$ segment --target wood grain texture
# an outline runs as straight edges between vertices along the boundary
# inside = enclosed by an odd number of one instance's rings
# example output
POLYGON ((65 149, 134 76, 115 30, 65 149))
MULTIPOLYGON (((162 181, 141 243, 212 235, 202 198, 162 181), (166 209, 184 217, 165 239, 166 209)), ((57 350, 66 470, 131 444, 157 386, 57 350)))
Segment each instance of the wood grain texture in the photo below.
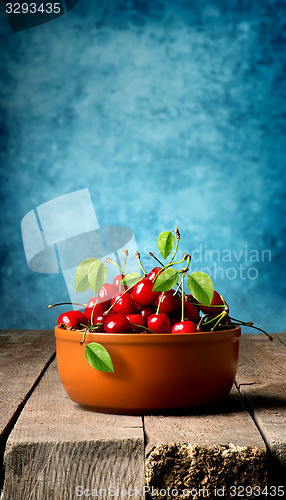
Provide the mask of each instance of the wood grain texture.
POLYGON ((271 343, 265 335, 244 335, 241 343, 240 356, 240 362, 237 379, 238 389, 247 402, 250 411, 267 445, 271 466, 271 480, 280 484, 282 480, 286 485, 286 334, 274 335, 274 339, 271 343))
POLYGON ((243 485, 254 484, 265 486, 267 473, 266 448, 264 443, 236 388, 234 386, 231 392, 224 402, 199 409, 191 409, 187 412, 174 415, 162 416, 145 416, 145 430, 147 438, 147 453, 146 470, 147 484, 158 489, 171 487, 177 489, 179 493, 177 498, 186 498, 184 490, 201 489, 205 488, 208 492, 208 498, 213 498, 215 488, 237 484, 243 485))
POLYGON ((278 333, 280 334, 276 334, 275 337, 277 337, 286 347, 286 333, 278 333))
MULTIPOLYGON (((236 382, 240 392, 234 386, 227 400, 209 407, 173 412, 163 415, 151 415, 144 417, 144 425, 141 417, 97 413, 85 410, 70 401, 63 389, 58 375, 55 361, 48 366, 56 349, 52 331, 1 331, 0 336, 1 416, 2 437, 23 410, 7 442, 5 457, 5 482, 1 500, 68 500, 76 498, 76 487, 88 488, 95 498, 144 498, 136 490, 141 493, 144 483, 144 468, 149 488, 174 488, 180 493, 176 498, 187 498, 182 493, 184 489, 203 488, 208 490, 208 498, 214 498, 214 488, 235 484, 263 486, 266 482, 266 472, 270 465, 268 484, 284 484, 286 475, 286 385, 285 378, 286 356, 286 334, 275 334, 272 343, 263 335, 243 334, 240 344, 240 363, 236 382), (144 466, 144 428, 146 443, 146 469, 144 466), (118 488, 119 492, 107 490, 111 487, 118 488)), ((156 494, 153 498, 166 498, 156 494)))
MULTIPOLYGON (((8 440, 5 455, 5 476, 3 500, 31 500, 72 499, 76 498, 76 487, 80 487, 97 490, 97 498, 107 498, 106 491, 109 487, 128 488, 144 488, 144 442, 142 417, 102 414, 86 410, 71 402, 61 386, 55 360, 48 369, 27 403, 8 440)), ((130 498, 122 493, 115 498, 130 498)))
POLYGON ((55 353, 55 341, 53 332, 50 330, 34 331, 16 330, 2 330, 0 333, 0 402, 1 409, 0 416, 0 443, 16 413, 23 404, 27 396, 37 381, 45 367, 50 361, 55 353))

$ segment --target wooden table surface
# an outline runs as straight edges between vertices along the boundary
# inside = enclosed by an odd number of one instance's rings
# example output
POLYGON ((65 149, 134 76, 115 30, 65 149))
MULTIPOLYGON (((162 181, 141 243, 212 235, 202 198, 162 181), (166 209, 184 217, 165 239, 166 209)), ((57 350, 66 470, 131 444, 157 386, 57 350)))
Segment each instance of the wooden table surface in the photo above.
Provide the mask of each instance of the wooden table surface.
POLYGON ((153 499, 180 498, 269 498, 284 498, 286 490, 286 333, 275 334, 272 342, 263 334, 243 334, 240 343, 240 361, 236 381, 228 397, 221 403, 207 407, 147 416, 117 415, 98 413, 86 410, 70 401, 63 389, 57 371, 55 356, 55 339, 52 331, 2 330, 0 334, 0 376, 1 380, 0 447, 1 500, 69 500, 79 498, 153 499))

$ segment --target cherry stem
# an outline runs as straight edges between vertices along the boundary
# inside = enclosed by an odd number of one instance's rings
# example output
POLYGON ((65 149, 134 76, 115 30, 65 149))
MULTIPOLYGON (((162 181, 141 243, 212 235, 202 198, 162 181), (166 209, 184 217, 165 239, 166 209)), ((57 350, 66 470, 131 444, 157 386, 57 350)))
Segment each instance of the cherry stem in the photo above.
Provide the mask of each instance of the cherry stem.
MULTIPOLYGON (((172 263, 175 257, 177 252, 180 239, 180 234, 178 229, 177 226, 175 230, 176 240, 176 245, 174 253, 169 263, 168 264, 168 265, 172 265, 172 263)), ((181 260, 180 262, 182 262, 181 260)))
POLYGON ((184 296, 184 284, 185 272, 183 272, 182 275, 182 281, 181 279, 182 287, 182 306, 181 321, 184 321, 184 301, 185 303, 184 296))
POLYGON ((228 313, 224 310, 218 317, 218 318, 215 324, 211 329, 211 331, 215 331, 214 330, 219 323, 227 314, 228 313))
POLYGON ((272 341, 273 339, 273 337, 265 331, 262 329, 258 327, 254 326, 252 322, 244 322, 240 320, 238 320, 234 318, 230 317, 230 320, 235 322, 239 325, 243 325, 249 327, 250 327, 257 330, 262 332, 263 333, 272 341))
POLYGON ((123 274, 125 269, 127 258, 129 254, 127 249, 124 249, 121 251, 125 253, 124 265, 123 263, 122 274, 123 274))
POLYGON ((101 325, 102 327, 102 323, 98 323, 95 325, 91 325, 87 327, 85 326, 87 325, 82 325, 80 326, 84 326, 86 327, 84 331, 82 340, 81 341, 81 345, 83 344, 86 336, 87 331, 90 330, 96 331, 96 329, 98 329, 101 325))
POLYGON ((175 296, 178 292, 181 287, 182 281, 183 277, 177 286, 177 289, 175 291, 173 295, 175 296))
POLYGON ((222 313, 219 314, 219 315, 209 318, 209 315, 207 314, 203 316, 208 318, 207 320, 203 322, 204 325, 212 322, 217 319, 220 319, 222 313))
POLYGON ((79 305, 86 308, 87 304, 78 303, 64 302, 60 302, 62 303, 58 303, 51 305, 49 305, 48 308, 51 308, 62 305, 79 305))
MULTIPOLYGON (((120 297, 117 297, 113 304, 112 304, 108 310, 103 313, 105 315, 109 313, 112 309, 117 301, 117 300, 121 300, 119 299, 124 295, 129 292, 129 290, 133 288, 134 284, 130 286, 127 289, 121 293, 120 297)), ((143 280, 144 278, 144 276, 136 283, 136 284, 143 280)))
POLYGON ((111 263, 119 268, 122 274, 123 274, 123 269, 118 264, 113 261, 112 260, 111 258, 107 258, 105 262, 111 263))
POLYGON ((170 261, 169 263, 164 266, 164 268, 166 268, 170 266, 173 266, 179 264, 183 262, 187 259, 187 254, 185 254, 183 258, 180 260, 176 262, 174 262, 170 261))
POLYGON ((161 295, 158 305, 156 313, 158 316, 160 309, 161 303, 164 296, 165 292, 162 292, 161 295))
POLYGON ((147 276, 147 274, 141 262, 140 258, 140 254, 137 250, 135 254, 138 261, 139 265, 145 276, 147 276))
POLYGON ((94 313, 96 306, 98 303, 99 299, 97 299, 93 307, 91 315, 91 323, 93 326, 93 321, 94 313))
POLYGON ((220 297, 223 302, 225 307, 224 308, 224 312, 225 310, 228 315, 229 311, 229 307, 228 305, 224 299, 222 295, 220 295, 220 297))
POLYGON ((187 260, 187 264, 185 268, 181 269, 180 272, 185 275, 188 271, 189 265, 191 258, 192 257, 188 254, 185 254, 181 262, 184 262, 182 261, 187 260))
POLYGON ((131 325, 137 327, 141 328, 145 330, 147 330, 152 333, 155 334, 155 332, 147 327, 142 325, 138 325, 133 323, 130 323, 131 325))
POLYGON ((154 252, 149 251, 149 255, 152 257, 164 268, 166 266, 152 253, 154 252))
POLYGON ((208 316, 209 315, 205 314, 203 315, 202 315, 199 322, 197 326, 197 330, 198 332, 202 331, 202 325, 205 324, 204 319, 208 317, 208 316))
POLYGON ((81 346, 83 344, 86 336, 87 330, 87 328, 85 328, 81 342, 81 346))

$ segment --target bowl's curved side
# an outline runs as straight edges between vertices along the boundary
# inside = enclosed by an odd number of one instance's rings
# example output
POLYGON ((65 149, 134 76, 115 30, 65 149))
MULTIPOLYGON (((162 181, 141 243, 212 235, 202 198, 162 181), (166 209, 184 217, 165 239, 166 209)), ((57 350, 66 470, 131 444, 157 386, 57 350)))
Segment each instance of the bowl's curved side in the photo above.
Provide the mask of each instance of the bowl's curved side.
POLYGON ((118 413, 143 413, 149 411, 203 405, 223 399, 228 393, 233 383, 237 371, 239 347, 240 327, 220 332, 175 335, 169 334, 156 335, 150 334, 87 334, 85 344, 81 346, 82 332, 76 331, 67 331, 59 328, 55 329, 57 344, 57 359, 59 374, 66 392, 72 400, 82 405, 96 408, 101 411, 110 411, 118 413), (85 357, 85 345, 93 341, 100 343, 108 350, 114 364, 114 373, 99 372, 90 366, 85 357))

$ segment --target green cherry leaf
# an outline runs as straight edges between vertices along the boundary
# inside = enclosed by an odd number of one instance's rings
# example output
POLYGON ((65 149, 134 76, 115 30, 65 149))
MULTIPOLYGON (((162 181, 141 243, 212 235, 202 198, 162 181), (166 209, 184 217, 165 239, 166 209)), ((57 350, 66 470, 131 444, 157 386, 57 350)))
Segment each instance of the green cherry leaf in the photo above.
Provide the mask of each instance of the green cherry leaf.
POLYGON ((88 272, 89 266, 97 259, 93 258, 87 258, 80 263, 76 270, 75 275, 75 288, 77 293, 82 292, 84 292, 90 289, 90 286, 88 278, 88 272))
POLYGON ((192 273, 188 278, 187 284, 190 291, 194 298, 199 302, 207 306, 211 304, 213 296, 214 290, 214 286, 212 281, 210 277, 206 273, 199 271, 192 273))
POLYGON ((142 278, 139 273, 133 272, 131 272, 124 277, 122 281, 125 286, 130 287, 134 285, 139 282, 142 278))
POLYGON ((157 291, 161 292, 169 290, 176 284, 179 278, 179 272, 174 268, 167 268, 158 275, 155 282, 153 287, 153 291, 157 291))
POLYGON ((106 277, 107 275, 107 271, 106 267, 102 262, 97 259, 94 259, 94 262, 90 264, 89 268, 88 269, 88 279, 90 287, 93 291, 96 295, 105 282, 106 277))
POLYGON ((166 259, 170 254, 174 246, 175 241, 175 237, 173 233, 171 232, 164 231, 159 235, 158 240, 158 247, 161 254, 164 259, 166 259))
POLYGON ((114 370, 111 358, 107 350, 100 344, 93 342, 86 345, 85 350, 85 356, 89 364, 94 368, 99 371, 104 372, 109 372, 114 373, 114 370))

